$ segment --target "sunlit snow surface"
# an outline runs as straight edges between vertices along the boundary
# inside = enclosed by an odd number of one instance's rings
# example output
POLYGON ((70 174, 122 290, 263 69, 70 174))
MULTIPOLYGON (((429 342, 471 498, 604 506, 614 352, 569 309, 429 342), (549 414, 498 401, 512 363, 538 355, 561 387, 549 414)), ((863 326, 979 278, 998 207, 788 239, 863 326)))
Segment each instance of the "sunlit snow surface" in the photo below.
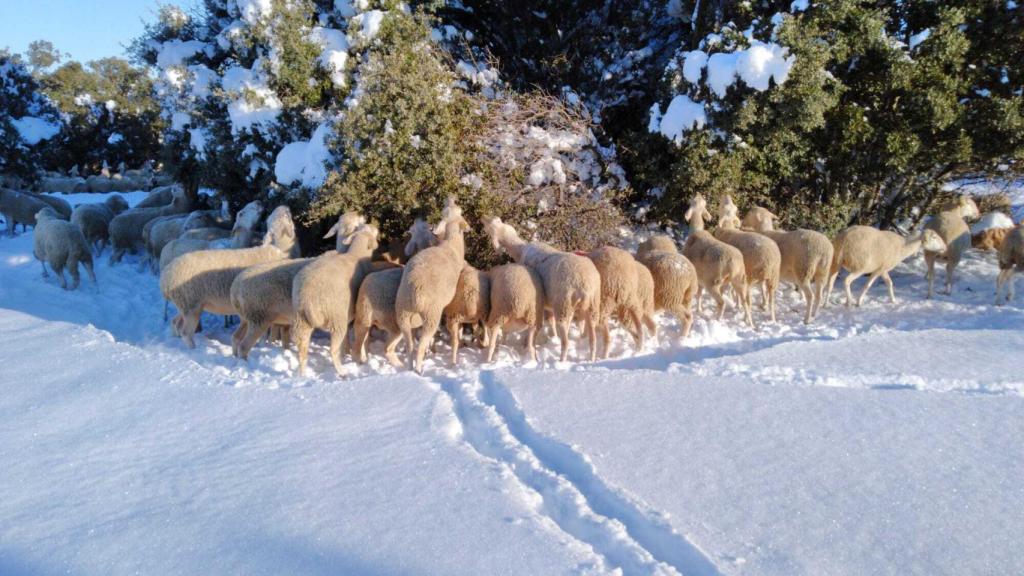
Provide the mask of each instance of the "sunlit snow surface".
MULTIPOLYGON (((893 273, 899 303, 892 305, 877 284, 860 310, 833 304, 810 326, 802 325, 802 304, 788 289, 781 292, 780 322, 771 325, 757 309, 758 332, 741 325, 732 314, 722 323, 699 319, 689 340, 679 343, 676 321, 662 317, 658 336, 638 355, 620 330, 611 360, 595 364, 557 364, 555 343, 544 344, 540 366, 521 366, 515 336, 489 367, 471 345, 460 350, 461 368, 452 369, 443 343, 422 377, 395 370, 380 358, 378 341, 369 367, 347 362, 348 380, 335 376, 322 338, 314 341, 309 379, 291 378, 296 353, 261 343, 246 364, 230 357, 230 330, 207 315, 192 352, 169 334, 156 278, 131 258, 111 269, 106 252, 97 259, 98 290, 87 281, 74 293, 41 276, 30 232, 0 242, 0 574, 604 574, 1024 574, 1019 544, 1024 528, 1024 305, 993 306, 995 255, 972 253, 962 262, 954 294, 926 301, 922 258, 912 258, 893 273)), ((103 200, 104 194, 62 195, 71 202, 103 200)))

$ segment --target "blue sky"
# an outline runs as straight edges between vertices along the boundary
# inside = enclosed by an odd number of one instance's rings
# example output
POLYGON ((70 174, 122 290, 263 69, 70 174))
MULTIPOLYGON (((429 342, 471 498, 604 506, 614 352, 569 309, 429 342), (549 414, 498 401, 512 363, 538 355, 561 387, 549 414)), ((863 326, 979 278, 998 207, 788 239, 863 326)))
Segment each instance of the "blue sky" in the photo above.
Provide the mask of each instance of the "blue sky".
MULTIPOLYGON (((124 45, 143 31, 143 20, 154 21, 158 5, 156 0, 0 0, 0 47, 7 47, 16 52, 24 52, 31 41, 39 39, 49 40, 62 52, 69 52, 73 59, 87 61, 108 56, 125 56, 124 45)), ((192 2, 164 2, 191 5, 192 2)))

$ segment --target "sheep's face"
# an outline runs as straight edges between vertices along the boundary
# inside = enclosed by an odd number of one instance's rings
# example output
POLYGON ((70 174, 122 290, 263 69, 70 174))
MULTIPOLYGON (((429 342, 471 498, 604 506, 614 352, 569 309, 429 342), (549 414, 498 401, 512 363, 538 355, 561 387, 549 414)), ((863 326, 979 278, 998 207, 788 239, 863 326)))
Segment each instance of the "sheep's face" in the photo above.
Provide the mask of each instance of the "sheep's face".
POLYGON ((340 216, 339 219, 325 235, 325 239, 337 235, 340 242, 341 241, 348 238, 358 230, 366 221, 365 217, 358 213, 353 211, 349 211, 340 216))
POLYGON ((925 250, 931 252, 944 252, 946 249, 946 244, 938 234, 933 229, 925 229, 922 238, 922 245, 925 250))
POLYGON ((410 238, 405 247, 405 253, 407 257, 411 257, 419 251, 431 246, 436 242, 436 239, 427 223, 421 219, 416 219, 409 230, 410 238))
POLYGON ((968 220, 972 220, 976 219, 980 216, 980 212, 974 200, 970 197, 965 195, 959 198, 958 203, 959 210, 961 217, 968 220))
POLYGON ((128 202, 120 195, 113 195, 105 201, 106 206, 115 214, 118 214, 128 209, 128 202))
POLYGON ((280 248, 290 247, 294 244, 295 236, 294 226, 290 211, 286 206, 278 206, 271 214, 268 218, 267 225, 267 232, 264 238, 264 244, 272 244, 280 248))
POLYGON ((707 209, 707 203, 701 194, 697 194, 690 201, 688 209, 684 215, 684 219, 688 222, 690 222, 694 219, 699 218, 705 220, 711 220, 711 215, 707 209))
POLYGON ((455 196, 448 196, 446 207, 443 209, 441 217, 442 221, 447 221, 457 217, 462 217, 462 209, 457 205, 455 196))
POLYGON ((262 214, 264 209, 262 205, 259 201, 254 201, 249 203, 240 210, 236 217, 233 230, 238 230, 242 229, 251 230, 255 228, 262 214))
POLYGON ((778 219, 775 215, 763 207, 752 207, 742 221, 744 227, 757 231, 770 231, 774 229, 773 221, 778 219))

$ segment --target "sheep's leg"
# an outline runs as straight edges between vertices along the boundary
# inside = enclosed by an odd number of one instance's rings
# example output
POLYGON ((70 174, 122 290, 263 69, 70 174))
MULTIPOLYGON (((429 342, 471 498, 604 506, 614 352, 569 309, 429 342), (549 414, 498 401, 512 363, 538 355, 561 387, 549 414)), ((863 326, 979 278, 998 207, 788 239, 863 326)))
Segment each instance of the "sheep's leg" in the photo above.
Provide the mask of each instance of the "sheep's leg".
POLYGON ((1001 306, 1003 302, 1000 297, 1008 275, 1013 269, 1005 269, 1000 271, 997 277, 996 283, 995 306, 1001 306))
POLYGON ((717 305, 715 319, 719 321, 723 319, 725 311, 725 300, 721 292, 721 285, 717 284, 714 284, 708 289, 717 305))
POLYGON ((648 314, 643 314, 643 322, 650 334, 653 339, 656 339, 658 335, 658 327, 656 322, 653 316, 648 314))
POLYGON ((762 305, 761 307, 762 311, 769 311, 769 283, 767 279, 760 281, 760 290, 762 298, 762 305))
POLYGON ((889 275, 888 271, 882 273, 881 277, 887 286, 890 298, 890 302, 894 305, 897 301, 894 291, 894 287, 892 279, 889 275))
POLYGON ((396 353, 396 349, 402 338, 400 333, 393 335, 389 334, 390 340, 387 341, 385 349, 385 356, 391 365, 401 369, 402 364, 396 353))
POLYGON ((189 349, 195 349, 194 335, 199 322, 202 308, 188 312, 179 312, 182 318, 180 334, 183 340, 189 349))
POLYGON ((1014 270, 1010 268, 1007 281, 1007 302, 1013 301, 1015 294, 1015 281, 1014 270))
POLYGON ((291 325, 282 325, 279 329, 280 338, 282 349, 286 351, 290 349, 291 341, 291 325))
POLYGON ((822 302, 822 306, 826 308, 830 306, 831 302, 831 295, 833 291, 834 285, 837 279, 839 272, 838 268, 837 270, 831 272, 828 278, 827 287, 825 291, 824 298, 822 302))
POLYGON ((46 268, 45 261, 40 259, 40 263, 42 268, 42 277, 44 278, 48 278, 49 274, 46 268))
POLYGON ((526 342, 527 352, 531 361, 537 362, 537 350, 535 344, 535 340, 537 329, 534 325, 527 328, 527 338, 526 342))
POLYGON ((240 351, 240 344, 245 337, 248 330, 248 322, 243 318, 232 335, 232 352, 234 357, 239 357, 240 351))
POLYGON ((851 283, 862 275, 861 273, 855 273, 849 272, 844 280, 844 285, 846 296, 846 306, 848 307, 853 305, 854 300, 851 289, 851 283))
POLYGON ((778 287, 776 282, 775 286, 770 283, 766 283, 768 290, 767 296, 769 301, 769 308, 770 314, 769 314, 771 322, 776 322, 776 293, 778 287))
POLYGON ((169 301, 165 299, 165 303, 163 313, 163 322, 166 323, 168 319, 169 311, 169 301))
POLYGON ((248 329, 244 338, 239 342, 239 357, 244 360, 248 361, 248 356, 254 346, 268 331, 271 327, 271 324, 267 322, 259 323, 250 322, 248 329))
POLYGON ((733 286, 733 291, 740 295, 740 299, 742 303, 745 318, 748 325, 752 328, 756 329, 752 316, 752 289, 749 284, 738 284, 734 281, 733 286))
POLYGON ((308 358, 308 352, 313 331, 313 327, 300 318, 296 318, 294 325, 294 332, 298 353, 298 366, 296 370, 296 376, 300 377, 304 376, 308 358))
POLYGON ((952 289, 954 278, 954 272, 957 265, 958 261, 951 257, 950 257, 946 264, 946 288, 945 295, 952 295, 952 289))
POLYGON ((597 331, 596 327, 597 319, 595 315, 591 314, 585 321, 585 329, 588 339, 590 354, 590 361, 595 362, 597 358, 597 331))
POLYGON ((808 281, 803 281, 798 286, 799 290, 805 301, 806 308, 804 320, 804 324, 809 324, 813 318, 814 310, 814 302, 815 296, 808 281))
POLYGON ((333 365, 339 377, 344 377, 342 366, 342 350, 347 340, 348 335, 347 330, 347 321, 342 324, 345 328, 331 330, 330 335, 330 353, 333 365))
POLYGON ((496 325, 491 330, 491 337, 488 343, 486 361, 488 363, 492 363, 498 340, 502 331, 500 325, 496 325))
POLYGON ((674 314, 676 315, 682 326, 682 340, 685 340, 688 336, 691 330, 693 323, 693 314, 688 307, 684 306, 674 310, 674 314))
POLYGON ((865 285, 858 297, 856 303, 858 307, 862 305, 863 300, 866 294, 870 288, 880 275, 880 273, 876 273, 869 276, 868 280, 865 285))
POLYGON ((413 331, 410 322, 404 322, 399 318, 399 328, 406 343, 406 347, 408 356, 408 363, 410 367, 414 367, 414 352, 416 349, 416 343, 413 336, 413 331))
POLYGON ((80 276, 78 268, 78 263, 73 260, 68 263, 68 268, 72 281, 71 285, 69 289, 73 290, 77 289, 80 283, 80 276))
MULTIPOLYGON (((560 342, 560 361, 565 362, 567 358, 569 339, 569 319, 563 319, 561 320, 556 320, 556 332, 560 342)), ((593 343, 592 346, 596 346, 593 343)))
POLYGON ((430 344, 434 339, 440 323, 440 313, 434 316, 423 315, 423 325, 421 328, 418 345, 416 348, 416 354, 414 368, 417 374, 422 374, 425 354, 430 344))
POLYGON ((366 344, 368 340, 370 326, 358 321, 354 323, 353 329, 355 338, 354 345, 354 352, 353 354, 359 364, 365 364, 367 360, 366 348, 366 344))
POLYGON ((461 338, 460 339, 461 325, 459 322, 452 320, 448 320, 447 325, 447 330, 448 330, 451 342, 451 362, 452 366, 457 366, 457 355, 461 338))
POLYGON ((634 309, 629 312, 633 330, 632 330, 637 353, 642 352, 644 345, 644 321, 641 313, 634 309))
POLYGON ((925 251, 925 258, 927 267, 926 276, 928 283, 928 287, 927 298, 930 299, 933 297, 933 293, 935 272, 935 261, 936 257, 931 253, 925 251))
POLYGON ((68 288, 66 279, 64 275, 64 269, 63 265, 53 265, 51 262, 51 265, 54 269, 54 271, 58 278, 59 278, 62 289, 67 290, 68 288))
POLYGON ((600 334, 600 338, 603 343, 602 349, 600 355, 601 359, 603 360, 608 358, 610 354, 611 338, 610 334, 609 321, 608 317, 603 317, 597 322, 598 330, 600 334))
POLYGON ((699 314, 703 314, 702 299, 703 292, 703 288, 699 283, 696 293, 696 312, 699 314))

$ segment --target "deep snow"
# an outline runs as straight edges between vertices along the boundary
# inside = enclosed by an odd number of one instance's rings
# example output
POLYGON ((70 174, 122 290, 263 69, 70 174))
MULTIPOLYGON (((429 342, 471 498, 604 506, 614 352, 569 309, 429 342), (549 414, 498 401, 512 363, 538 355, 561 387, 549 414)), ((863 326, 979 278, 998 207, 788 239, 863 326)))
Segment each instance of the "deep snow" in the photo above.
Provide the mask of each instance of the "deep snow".
MULTIPOLYGON (((395 370, 376 356, 368 367, 345 365, 354 379, 338 380, 319 340, 311 357, 312 377, 294 380, 295 353, 260 344, 247 365, 230 357, 230 331, 209 315, 194 352, 169 335, 156 278, 131 259, 112 269, 105 254, 96 262, 99 284, 68 293, 41 277, 30 234, 0 238, 0 532, 0 574, 519 573, 848 574, 1008 574, 1024 572, 1018 544, 1024 528, 1024 377, 1021 373, 1024 313, 1020 302, 993 307, 994 255, 972 253, 962 265, 954 296, 924 301, 923 262, 915 256, 893 274, 900 303, 891 306, 877 285, 862 308, 829 307, 812 326, 801 325, 802 303, 786 290, 779 322, 753 331, 730 317, 723 323, 699 320, 682 348, 674 321, 664 319, 656 342, 636 356, 620 332, 614 359, 594 365, 559 365, 549 343, 538 366, 519 366, 517 349, 503 348, 495 366, 481 366, 478 350, 466 347, 461 370, 449 367, 443 344, 423 378, 395 370)), ((72 203, 101 200, 104 195, 65 195, 72 203)))

